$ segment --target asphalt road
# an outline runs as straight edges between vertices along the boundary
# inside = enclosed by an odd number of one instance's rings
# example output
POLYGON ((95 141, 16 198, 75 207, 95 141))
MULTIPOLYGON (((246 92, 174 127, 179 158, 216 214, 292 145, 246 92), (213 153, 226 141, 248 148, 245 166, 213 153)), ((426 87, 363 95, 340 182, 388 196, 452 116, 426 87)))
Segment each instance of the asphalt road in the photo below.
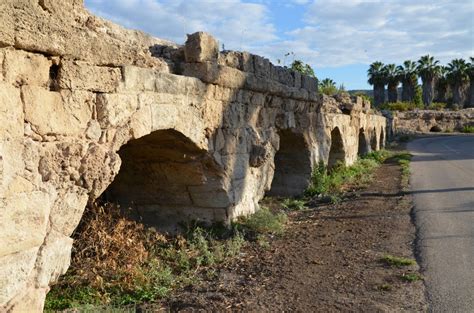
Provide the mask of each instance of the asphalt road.
POLYGON ((474 136, 442 136, 417 139, 408 144, 408 148, 414 155, 411 165, 411 189, 414 196, 415 208, 415 217, 418 230, 418 248, 422 268, 424 272, 431 312, 474 312, 474 136))

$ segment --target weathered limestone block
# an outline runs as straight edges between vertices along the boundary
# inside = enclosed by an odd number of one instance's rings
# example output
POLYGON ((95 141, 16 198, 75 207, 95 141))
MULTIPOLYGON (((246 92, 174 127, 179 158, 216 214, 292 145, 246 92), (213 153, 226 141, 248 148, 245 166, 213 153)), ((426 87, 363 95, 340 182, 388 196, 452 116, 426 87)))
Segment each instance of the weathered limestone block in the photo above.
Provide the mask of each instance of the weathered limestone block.
POLYGON ((156 76, 156 81, 155 90, 159 93, 179 94, 180 95, 184 94, 186 95, 201 96, 201 97, 205 96, 206 90, 206 85, 198 79, 192 77, 188 77, 165 73, 158 73, 156 76))
POLYGON ((219 53, 219 49, 217 41, 209 34, 204 32, 197 32, 188 36, 184 49, 186 62, 193 63, 199 63, 211 61, 217 61, 219 53))
POLYGON ((250 156, 249 163, 251 167, 255 167, 257 168, 261 166, 266 163, 271 156, 271 151, 270 147, 271 145, 268 141, 267 143, 258 145, 252 145, 252 147, 250 151, 250 156))
POLYGON ((0 131, 1 139, 14 138, 23 136, 24 127, 23 126, 24 115, 23 110, 23 105, 21 101, 20 94, 20 90, 17 88, 15 88, 10 85, 0 82, 0 131))
POLYGON ((86 90, 96 92, 107 92, 109 93, 115 91, 122 79, 121 72, 119 68, 103 66, 97 66, 91 65, 85 62, 65 60, 61 61, 58 79, 59 88, 73 90, 86 90))
POLYGON ((241 52, 233 51, 224 51, 223 53, 219 54, 218 64, 221 65, 231 67, 236 69, 243 70, 242 58, 242 54, 241 52))
POLYGON ((138 96, 135 94, 97 94, 97 116, 102 128, 110 127, 114 127, 121 126, 129 120, 133 113, 137 111, 138 107, 138 96))
POLYGON ((192 202, 196 205, 200 207, 215 208, 227 208, 230 204, 230 200, 227 191, 222 189, 216 189, 211 186, 189 186, 188 189, 191 196, 192 202))
POLYGON ((14 17, 11 13, 11 7, 6 3, 2 1, 0 4, 0 15, 1 19, 0 28, 0 47, 7 46, 13 46, 15 42, 15 22, 14 17))
POLYGON ((141 92, 148 91, 156 91, 156 86, 157 76, 159 72, 157 70, 137 67, 138 66, 124 66, 122 69, 122 73, 123 81, 120 85, 119 90, 120 92, 129 91, 141 92))
POLYGON ((271 78, 271 74, 270 61, 267 59, 260 56, 254 55, 254 72, 256 76, 260 77, 271 78))
POLYGON ((2 231, 2 236, 0 244, 0 256, 3 256, 36 247, 39 247, 42 243, 46 234, 50 209, 54 200, 56 195, 45 191, 34 191, 27 193, 19 193, 6 198, 0 199, 0 205, 2 209, 0 212, 0 228, 2 231))
POLYGON ((108 151, 103 147, 96 145, 91 145, 86 153, 85 157, 81 160, 80 173, 83 173, 81 177, 82 183, 82 187, 88 191, 89 199, 94 199, 98 198, 112 181, 119 171, 121 162, 120 159, 116 153, 108 151))
POLYGON ((312 92, 317 92, 318 86, 318 82, 316 78, 306 75, 302 75, 302 79, 301 82, 302 88, 312 92))
POLYGON ((5 74, 5 81, 16 86, 27 85, 31 85, 44 87, 48 87, 49 83, 49 75, 52 62, 42 55, 30 53, 19 50, 9 49, 4 50, 5 55, 3 67, 3 70, 5 74))
POLYGON ((24 249, 18 252, 2 256, 0 256, 0 307, 5 307, 18 293, 23 293, 27 286, 28 278, 32 273, 39 247, 33 247, 24 249))
POLYGON ((27 86, 21 87, 24 104, 25 120, 30 123, 33 130, 41 136, 58 134, 61 135, 78 135, 83 133, 87 127, 87 123, 91 115, 91 107, 86 103, 92 101, 89 96, 79 93, 72 93, 65 91, 61 93, 57 92, 52 92, 39 87, 27 86))
POLYGON ((70 257, 73 240, 68 236, 51 230, 46 237, 43 245, 40 249, 38 255, 35 266, 37 272, 35 282, 36 288, 48 288, 49 284, 56 281, 60 275, 65 273, 70 264, 70 257))
POLYGON ((70 236, 78 224, 81 218, 88 199, 88 195, 86 190, 77 186, 73 186, 61 193, 61 197, 57 198, 51 210, 50 217, 52 228, 56 231, 66 236, 70 236))

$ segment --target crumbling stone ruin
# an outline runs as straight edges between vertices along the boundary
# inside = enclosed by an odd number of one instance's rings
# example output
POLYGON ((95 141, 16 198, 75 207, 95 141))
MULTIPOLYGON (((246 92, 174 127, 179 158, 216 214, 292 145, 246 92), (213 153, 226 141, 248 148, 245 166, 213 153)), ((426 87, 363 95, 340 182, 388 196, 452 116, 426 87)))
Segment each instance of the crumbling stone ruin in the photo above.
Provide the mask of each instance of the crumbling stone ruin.
POLYGON ((371 113, 370 103, 349 96, 329 97, 318 95, 316 79, 271 64, 266 58, 243 52, 219 51, 215 39, 204 33, 191 34, 184 47, 154 38, 140 32, 127 30, 89 14, 84 8, 81 0, 1 0, 0 8, 0 311, 41 311, 49 286, 68 268, 72 243, 71 234, 79 222, 87 203, 99 198, 137 209, 146 224, 172 229, 179 220, 226 221, 258 210, 258 202, 265 194, 287 196, 299 194, 307 187, 313 167, 321 160, 333 166, 336 162, 353 163, 359 154, 378 149, 385 144, 385 117, 371 113))
POLYGON ((456 111, 445 111, 423 110, 403 112, 396 112, 391 119, 389 125, 393 132, 399 134, 410 134, 436 132, 450 132, 461 131, 466 126, 474 126, 474 107, 456 111))

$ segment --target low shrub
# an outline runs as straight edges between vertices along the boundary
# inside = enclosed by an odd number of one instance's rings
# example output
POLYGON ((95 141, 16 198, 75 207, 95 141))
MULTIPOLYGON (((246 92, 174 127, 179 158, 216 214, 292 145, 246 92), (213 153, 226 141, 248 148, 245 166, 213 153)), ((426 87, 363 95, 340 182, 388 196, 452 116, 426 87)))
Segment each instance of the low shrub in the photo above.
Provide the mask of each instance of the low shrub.
POLYGON ((246 217, 240 218, 236 224, 237 228, 242 230, 253 237, 252 235, 265 234, 274 234, 279 235, 283 233, 285 225, 287 221, 287 215, 281 212, 275 213, 265 207, 261 207, 258 211, 251 215, 246 217))
POLYGON ((445 109, 447 105, 446 103, 434 102, 430 104, 427 108, 427 109, 431 110, 435 110, 439 111, 445 109))
POLYGON ((420 275, 416 273, 405 273, 400 276, 400 277, 403 281, 410 282, 415 282, 423 279, 424 278, 420 275))
POLYGON ((390 255, 386 255, 382 257, 381 261, 387 265, 392 266, 399 267, 415 265, 416 263, 416 261, 412 259, 408 259, 403 257, 398 257, 390 255))
POLYGON ((306 209, 306 201, 299 199, 285 198, 282 203, 283 208, 290 211, 298 211, 306 209))
POLYGON ((461 132, 466 133, 474 133, 474 126, 472 125, 468 125, 464 126, 461 130, 461 132))

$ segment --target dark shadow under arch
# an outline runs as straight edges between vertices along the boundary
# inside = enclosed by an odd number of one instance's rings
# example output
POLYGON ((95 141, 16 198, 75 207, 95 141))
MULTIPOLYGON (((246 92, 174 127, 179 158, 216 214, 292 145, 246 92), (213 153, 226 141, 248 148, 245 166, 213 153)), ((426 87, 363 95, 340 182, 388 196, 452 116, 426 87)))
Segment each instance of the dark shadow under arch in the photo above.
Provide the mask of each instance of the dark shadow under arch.
POLYGON ((311 157, 309 149, 303 134, 294 133, 289 130, 284 130, 279 132, 280 142, 280 146, 274 158, 275 170, 270 190, 267 193, 267 195, 274 196, 280 196, 287 197, 300 195, 308 187, 311 176, 311 157))
POLYGON ((382 126, 380 133, 379 142, 379 148, 381 149, 385 148, 385 141, 384 130, 382 126))
POLYGON ((377 135, 375 127, 372 131, 371 136, 371 140, 370 144, 371 148, 372 151, 376 151, 377 149, 377 135))
POLYGON ((133 217, 148 225, 164 228, 173 227, 180 221, 199 220, 206 222, 213 220, 225 219, 225 209, 229 204, 229 198, 222 185, 219 167, 205 151, 199 148, 188 138, 178 131, 168 129, 156 131, 144 137, 130 141, 119 150, 122 163, 119 173, 101 197, 103 201, 115 203, 123 207, 131 208, 134 213, 133 217))
POLYGON ((430 132, 442 132, 442 129, 437 125, 435 125, 430 128, 430 132))
POLYGON ((330 169, 340 163, 345 164, 345 156, 346 156, 343 142, 342 135, 338 127, 336 127, 332 130, 331 135, 331 142, 328 160, 328 169, 330 169))
POLYGON ((359 132, 358 141, 358 155, 361 156, 362 156, 368 153, 369 152, 369 148, 367 140, 366 135, 363 128, 360 128, 359 132))

